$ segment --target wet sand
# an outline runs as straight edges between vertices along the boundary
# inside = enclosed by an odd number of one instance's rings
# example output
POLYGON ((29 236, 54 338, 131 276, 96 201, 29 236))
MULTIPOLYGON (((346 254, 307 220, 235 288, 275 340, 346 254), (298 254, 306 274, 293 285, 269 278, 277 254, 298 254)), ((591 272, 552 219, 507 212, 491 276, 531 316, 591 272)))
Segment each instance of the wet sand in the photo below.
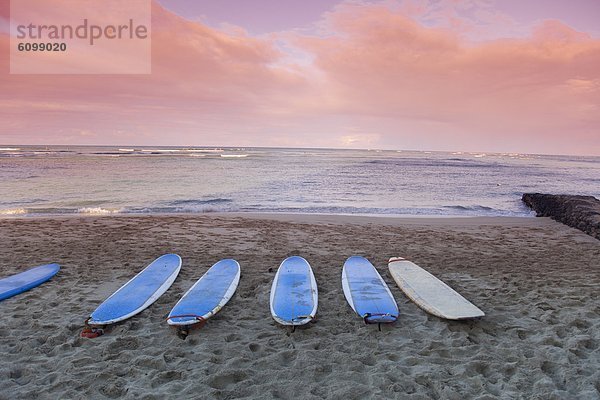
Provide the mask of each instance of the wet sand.
POLYGON ((290 215, 211 214, 167 216, 104 216, 0 219, 0 276, 6 276, 35 265, 58 261, 63 266, 57 277, 39 287, 0 303, 0 399, 28 398, 129 398, 152 399, 175 398, 320 398, 345 399, 384 398, 423 399, 562 398, 599 399, 600 391, 600 241, 546 218, 400 218, 290 215), (159 255, 170 252, 181 254, 183 270, 171 288, 151 307, 96 339, 79 338, 84 320, 104 299, 159 255), (236 294, 217 316, 182 342, 164 320, 181 295, 215 262, 223 258, 236 258, 242 266, 242 277, 236 294), (402 294, 387 272, 387 259, 399 255, 422 266, 449 284, 486 313, 480 321, 450 322, 425 314, 402 294), (274 323, 269 311, 269 289, 279 263, 289 255, 303 255, 313 266, 319 289, 319 308, 316 321, 293 332, 274 323), (341 266, 349 255, 364 255, 374 264, 388 284, 402 312, 398 321, 377 331, 377 325, 365 325, 346 303, 341 287, 341 266))

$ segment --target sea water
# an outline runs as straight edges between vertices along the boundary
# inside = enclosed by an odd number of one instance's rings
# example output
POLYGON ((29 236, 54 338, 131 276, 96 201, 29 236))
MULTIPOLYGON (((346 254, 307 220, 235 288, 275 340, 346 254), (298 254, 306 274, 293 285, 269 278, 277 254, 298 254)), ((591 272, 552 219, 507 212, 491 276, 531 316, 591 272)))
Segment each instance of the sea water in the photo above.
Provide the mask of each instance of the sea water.
POLYGON ((141 214, 164 213, 249 212, 317 213, 336 214, 459 216, 531 216, 531 212, 520 200, 524 192, 564 193, 600 196, 600 157, 561 156, 495 153, 435 152, 384 150, 296 149, 274 148, 128 147, 0 146, 0 216, 63 214, 141 214))

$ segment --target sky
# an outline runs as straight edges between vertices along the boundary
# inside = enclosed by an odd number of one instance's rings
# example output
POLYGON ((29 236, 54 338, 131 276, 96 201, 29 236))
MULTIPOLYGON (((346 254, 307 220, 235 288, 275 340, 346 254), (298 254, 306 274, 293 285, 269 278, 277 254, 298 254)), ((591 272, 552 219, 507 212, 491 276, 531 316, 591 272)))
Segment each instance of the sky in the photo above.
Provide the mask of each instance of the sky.
POLYGON ((152 74, 144 75, 9 75, 9 38, 6 29, 9 11, 8 0, 0 0, 0 144, 64 144, 325 147, 600 155, 600 23, 600 1, 594 0, 463 0, 386 0, 380 1, 284 0, 222 1, 194 0, 161 0, 152 2, 152 74))

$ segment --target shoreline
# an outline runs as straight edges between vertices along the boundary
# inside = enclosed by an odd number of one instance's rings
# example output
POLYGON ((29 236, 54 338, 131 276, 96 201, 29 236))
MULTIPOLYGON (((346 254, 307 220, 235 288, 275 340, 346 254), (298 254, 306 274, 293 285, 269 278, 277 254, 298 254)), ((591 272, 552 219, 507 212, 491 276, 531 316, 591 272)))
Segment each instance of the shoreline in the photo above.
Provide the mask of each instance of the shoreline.
POLYGON ((190 212, 171 213, 75 213, 53 214, 10 214, 0 215, 0 220, 42 220, 47 219, 92 218, 166 218, 170 217, 183 218, 208 218, 212 217, 225 218, 229 217, 236 218, 261 219, 288 221, 335 221, 341 223, 348 221, 364 221, 368 220, 379 221, 415 222, 419 221, 428 222, 439 220, 446 220, 453 222, 468 220, 481 223, 489 223, 494 221, 503 222, 538 219, 535 215, 511 216, 451 215, 439 215, 389 214, 345 214, 311 213, 263 212, 219 212, 188 213, 190 212))

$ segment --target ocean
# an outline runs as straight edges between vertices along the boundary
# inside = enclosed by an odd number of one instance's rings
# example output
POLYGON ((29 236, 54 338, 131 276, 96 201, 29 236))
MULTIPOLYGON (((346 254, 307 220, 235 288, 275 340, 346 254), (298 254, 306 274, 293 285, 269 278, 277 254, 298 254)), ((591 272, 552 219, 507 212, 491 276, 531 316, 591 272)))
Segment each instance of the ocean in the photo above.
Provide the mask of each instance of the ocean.
POLYGON ((83 146, 2 146, 0 150, 0 217, 66 214, 142 214, 165 213, 252 212, 425 216, 533 216, 532 212, 520 201, 524 192, 584 194, 600 197, 600 157, 533 155, 527 154, 369 150, 258 148, 222 148, 83 146))

